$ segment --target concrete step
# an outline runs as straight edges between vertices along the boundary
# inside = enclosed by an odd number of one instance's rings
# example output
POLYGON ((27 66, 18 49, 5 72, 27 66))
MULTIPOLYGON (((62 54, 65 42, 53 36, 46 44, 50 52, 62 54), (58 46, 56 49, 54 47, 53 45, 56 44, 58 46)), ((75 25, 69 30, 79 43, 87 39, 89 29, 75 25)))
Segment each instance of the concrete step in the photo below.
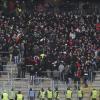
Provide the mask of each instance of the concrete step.
POLYGON ((100 74, 97 74, 96 77, 100 77, 100 74))
POLYGON ((100 89, 100 71, 96 71, 96 75, 95 80, 92 84, 93 87, 97 89, 100 89))
POLYGON ((92 83, 93 86, 96 85, 100 86, 100 82, 98 83, 92 83))
POLYGON ((95 81, 99 81, 98 80, 100 81, 100 77, 95 77, 95 81))
POLYGON ((96 70, 96 75, 99 74, 100 74, 100 70, 98 70, 97 72, 96 70))

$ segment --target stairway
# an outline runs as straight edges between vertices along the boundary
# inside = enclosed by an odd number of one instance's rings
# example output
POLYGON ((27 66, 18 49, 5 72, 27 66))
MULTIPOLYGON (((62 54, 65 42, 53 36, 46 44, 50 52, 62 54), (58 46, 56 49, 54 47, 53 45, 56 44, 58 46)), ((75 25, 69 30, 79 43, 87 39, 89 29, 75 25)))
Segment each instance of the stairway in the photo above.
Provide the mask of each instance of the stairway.
POLYGON ((92 84, 93 87, 97 89, 100 89, 100 71, 96 71, 96 75, 95 80, 92 84))

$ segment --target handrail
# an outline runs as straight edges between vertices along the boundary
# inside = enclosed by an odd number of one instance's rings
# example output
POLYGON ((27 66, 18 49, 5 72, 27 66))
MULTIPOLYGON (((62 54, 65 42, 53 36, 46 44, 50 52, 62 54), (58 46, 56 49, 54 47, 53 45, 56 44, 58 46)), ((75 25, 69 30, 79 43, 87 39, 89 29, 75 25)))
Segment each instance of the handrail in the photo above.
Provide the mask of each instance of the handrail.
POLYGON ((12 78, 12 80, 19 80, 17 79, 22 80, 29 80, 29 78, 12 78))
POLYGON ((0 50, 0 54, 7 53, 11 53, 9 52, 1 52, 0 50))
POLYGON ((6 67, 17 66, 15 65, 17 64, 9 64, 5 65, 2 66, 6 67))
POLYGON ((100 71, 94 71, 92 72, 96 72, 100 73, 100 71))
POLYGON ((7 72, 8 74, 8 71, 0 71, 0 73, 6 73, 7 72))

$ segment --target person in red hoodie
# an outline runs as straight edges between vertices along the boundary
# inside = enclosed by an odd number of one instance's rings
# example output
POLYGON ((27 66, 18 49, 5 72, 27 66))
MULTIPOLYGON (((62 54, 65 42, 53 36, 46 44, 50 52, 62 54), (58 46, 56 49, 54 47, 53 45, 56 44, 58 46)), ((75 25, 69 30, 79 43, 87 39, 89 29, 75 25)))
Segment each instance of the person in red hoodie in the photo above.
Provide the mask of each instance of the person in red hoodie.
POLYGON ((76 63, 77 70, 78 69, 80 69, 81 65, 78 60, 76 63))

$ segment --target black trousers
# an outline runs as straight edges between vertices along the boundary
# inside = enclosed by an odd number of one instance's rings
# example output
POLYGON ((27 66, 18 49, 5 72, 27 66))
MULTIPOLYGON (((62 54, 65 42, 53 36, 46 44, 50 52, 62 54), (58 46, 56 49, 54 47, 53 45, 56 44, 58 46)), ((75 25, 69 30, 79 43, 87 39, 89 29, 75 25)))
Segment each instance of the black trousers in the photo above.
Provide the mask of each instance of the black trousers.
POLYGON ((82 100, 84 98, 80 97, 79 96, 79 100, 82 100))
POLYGON ((71 100, 71 98, 67 98, 66 100, 71 100))
POLYGON ((55 98, 54 100, 59 100, 59 98, 55 98))
POLYGON ((30 100, 35 100, 35 98, 34 97, 30 97, 30 100))
POLYGON ((96 98, 92 98, 92 100, 96 100, 96 98))
POLYGON ((44 98, 40 98, 42 99, 38 99, 41 100, 46 100, 44 98))
POLYGON ((48 98, 48 100, 54 100, 52 98, 48 98))

